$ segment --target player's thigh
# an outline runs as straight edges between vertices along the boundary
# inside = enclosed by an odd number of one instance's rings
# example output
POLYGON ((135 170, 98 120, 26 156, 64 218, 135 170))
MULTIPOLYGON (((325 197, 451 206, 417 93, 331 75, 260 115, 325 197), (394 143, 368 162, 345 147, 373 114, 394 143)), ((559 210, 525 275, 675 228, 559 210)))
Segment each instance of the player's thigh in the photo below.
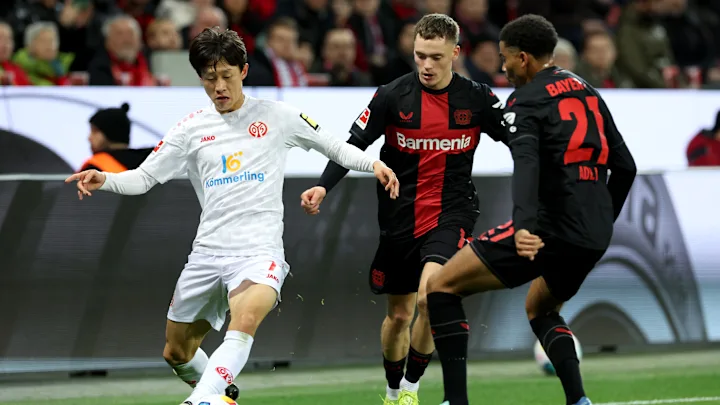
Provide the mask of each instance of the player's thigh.
POLYGON ((471 242, 446 264, 436 278, 444 281, 445 289, 455 294, 466 295, 492 290, 507 288, 514 288, 527 283, 541 275, 541 266, 538 260, 532 261, 517 254, 511 225, 506 224, 485 233, 471 242))
MULTIPOLYGON (((553 242, 550 248, 544 255, 542 259, 542 272, 543 280, 537 283, 538 297, 549 296, 546 304, 535 304, 542 310, 554 302, 557 306, 575 296, 589 274, 604 254, 604 250, 588 249, 568 244, 562 241, 553 242)), ((547 242, 543 250, 549 246, 547 242)))
POLYGON ((414 294, 418 291, 422 269, 420 249, 425 238, 404 240, 394 240, 387 238, 381 238, 380 242, 371 266, 369 277, 370 290, 375 294, 405 295, 414 294))
POLYGON ((422 258, 423 268, 418 293, 418 307, 422 310, 426 309, 427 281, 438 272, 439 272, 448 261, 452 257, 467 243, 467 238, 471 237, 472 227, 474 222, 471 218, 466 220, 460 219, 459 220, 445 223, 432 230, 423 244, 420 250, 420 254, 422 258))
POLYGON ((190 361, 194 357, 195 353, 202 343, 203 340, 212 327, 207 320, 202 319, 191 323, 184 323, 167 320, 165 333, 166 341, 163 356, 168 362, 175 364, 184 364, 190 361))
POLYGON ((215 330, 220 330, 225 322, 225 314, 227 310, 227 302, 222 282, 222 274, 223 264, 220 258, 192 252, 187 263, 178 278, 167 315, 167 320, 180 324, 192 324, 197 321, 206 320, 215 330))
POLYGON ((289 266, 282 258, 270 256, 259 256, 257 257, 248 257, 228 258, 223 275, 223 282, 228 293, 228 299, 231 318, 229 329, 234 330, 239 330, 253 335, 261 322, 267 315, 281 300, 281 290, 289 271, 289 266))

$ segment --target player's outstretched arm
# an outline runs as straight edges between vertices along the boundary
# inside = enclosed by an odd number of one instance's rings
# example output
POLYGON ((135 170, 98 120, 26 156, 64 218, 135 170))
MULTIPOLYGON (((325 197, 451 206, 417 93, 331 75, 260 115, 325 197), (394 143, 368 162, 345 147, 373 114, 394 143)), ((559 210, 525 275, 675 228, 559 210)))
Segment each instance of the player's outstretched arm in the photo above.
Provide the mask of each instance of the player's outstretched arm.
POLYGON ((107 191, 118 194, 129 195, 135 195, 144 194, 157 184, 157 181, 143 170, 139 168, 119 173, 112 173, 102 172, 95 170, 88 170, 74 174, 65 180, 66 184, 75 180, 78 190, 78 196, 81 201, 84 196, 92 196, 92 192, 96 190, 107 191))

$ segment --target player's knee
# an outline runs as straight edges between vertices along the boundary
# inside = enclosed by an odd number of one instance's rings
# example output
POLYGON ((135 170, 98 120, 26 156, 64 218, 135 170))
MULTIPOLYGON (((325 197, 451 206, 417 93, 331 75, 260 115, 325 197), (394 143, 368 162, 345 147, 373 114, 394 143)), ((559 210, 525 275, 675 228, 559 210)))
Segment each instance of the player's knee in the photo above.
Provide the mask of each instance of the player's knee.
POLYGON ((410 327, 413 318, 413 314, 409 311, 403 310, 393 311, 387 315, 387 320, 390 327, 394 330, 403 330, 410 327))
POLYGON ((166 342, 163 352, 163 357, 168 364, 172 366, 175 366, 188 363, 194 357, 194 353, 197 348, 191 347, 185 347, 180 344, 174 344, 170 342, 166 342))
POLYGON ((229 327, 230 330, 237 330, 254 336, 255 333, 259 325, 262 320, 262 318, 251 312, 247 312, 241 313, 233 317, 231 317, 231 321, 229 327))
POLYGON ((430 276, 427 281, 426 288, 426 293, 429 294, 436 292, 444 292, 453 294, 455 293, 443 280, 440 273, 437 273, 430 276))
POLYGON ((420 316, 424 316, 427 317, 428 312, 427 295, 425 294, 419 294, 418 297, 417 302, 418 312, 420 316))

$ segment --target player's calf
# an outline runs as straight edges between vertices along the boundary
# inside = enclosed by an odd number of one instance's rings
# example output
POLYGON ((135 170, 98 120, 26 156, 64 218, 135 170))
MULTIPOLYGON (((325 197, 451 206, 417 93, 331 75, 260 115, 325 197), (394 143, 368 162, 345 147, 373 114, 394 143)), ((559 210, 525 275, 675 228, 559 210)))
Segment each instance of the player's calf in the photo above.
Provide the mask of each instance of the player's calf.
POLYGON ((191 396, 188 400, 194 403, 198 399, 206 395, 217 394, 223 394, 228 387, 235 379, 244 367, 248 359, 254 339, 254 335, 260 323, 275 305, 278 294, 275 289, 266 285, 259 284, 243 285, 243 291, 239 293, 230 293, 230 303, 231 321, 223 342, 215 351, 210 358, 206 369, 191 396))
POLYGON ((198 321, 194 323, 180 323, 168 320, 166 326, 166 343, 163 352, 163 356, 166 361, 172 368, 174 373, 182 380, 190 386, 194 388, 201 377, 208 363, 208 355, 199 347, 204 337, 210 329, 210 325, 205 321, 198 321))
POLYGON ((450 405, 468 405, 467 386, 467 349, 469 333, 469 325, 462 304, 462 297, 444 292, 431 292, 428 296, 428 306, 430 317, 430 322, 435 345, 442 364, 444 388, 445 392, 444 400, 450 405))
POLYGON ((416 295, 411 293, 404 295, 388 295, 388 311, 381 328, 381 341, 383 353, 383 363, 387 382, 385 404, 395 404, 399 398, 400 384, 405 372, 405 367, 410 339, 410 327, 414 314, 416 295))
MULTIPOLYGON (((563 304, 563 300, 556 298, 551 292, 544 278, 540 277, 532 282, 526 300, 526 310, 531 327, 553 365, 565 391, 567 404, 573 405, 581 401, 585 396, 574 340, 570 328, 558 312, 563 304)), ((569 298, 573 294, 566 294, 565 298, 569 298)))

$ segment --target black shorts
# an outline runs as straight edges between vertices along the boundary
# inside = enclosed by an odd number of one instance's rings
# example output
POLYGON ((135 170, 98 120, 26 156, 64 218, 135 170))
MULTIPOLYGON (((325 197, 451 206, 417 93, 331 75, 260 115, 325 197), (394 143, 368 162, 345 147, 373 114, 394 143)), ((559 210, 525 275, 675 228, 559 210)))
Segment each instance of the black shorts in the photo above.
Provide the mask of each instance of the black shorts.
POLYGON ((566 301, 573 297, 578 291, 587 276, 604 254, 605 250, 588 249, 571 244, 551 235, 538 234, 546 245, 541 248, 533 261, 518 255, 516 251, 512 221, 483 234, 478 238, 470 243, 473 250, 495 276, 508 288, 514 288, 529 282, 541 276, 544 278, 551 292, 556 299, 566 301))
POLYGON ((462 221, 440 225, 427 233, 417 238, 402 240, 381 237, 379 246, 372 264, 369 280, 371 291, 376 294, 382 294, 403 295, 417 292, 419 287, 421 275, 425 263, 430 262, 444 264, 461 248, 465 245, 470 237, 474 225, 473 221, 462 221))

